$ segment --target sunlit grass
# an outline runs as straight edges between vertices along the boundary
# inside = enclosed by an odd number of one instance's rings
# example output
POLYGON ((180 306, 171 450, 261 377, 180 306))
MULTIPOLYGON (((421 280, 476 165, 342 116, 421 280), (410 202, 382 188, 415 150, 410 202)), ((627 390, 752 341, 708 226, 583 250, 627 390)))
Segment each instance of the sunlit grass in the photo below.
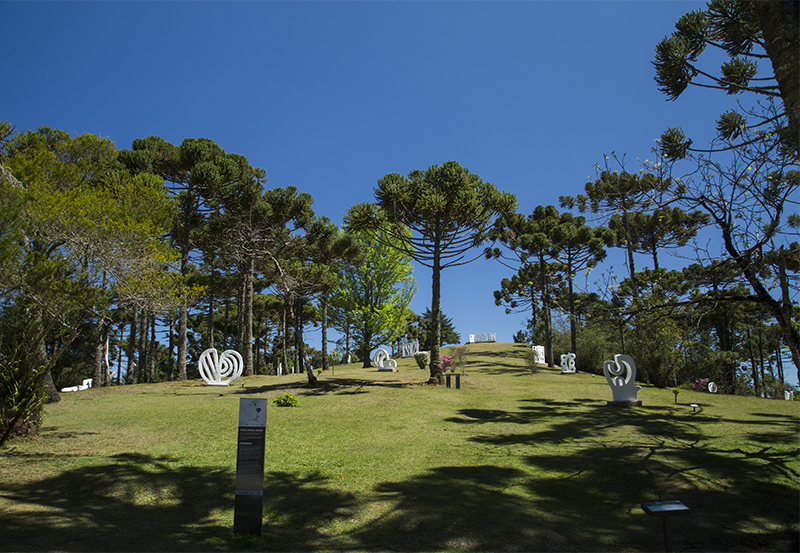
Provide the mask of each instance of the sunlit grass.
POLYGON ((505 344, 472 344, 461 389, 425 386, 428 375, 411 359, 401 360, 395 373, 342 365, 320 377, 320 388, 307 389, 305 375, 244 377, 225 389, 192 382, 139 385, 64 394, 62 402, 48 407, 41 439, 5 448, 0 458, 0 551, 73 550, 356 550, 658 550, 663 547, 660 522, 641 513, 641 501, 678 498, 692 508, 692 515, 675 522, 675 549, 795 550, 798 530, 798 455, 800 410, 797 403, 682 391, 676 404, 670 390, 645 387, 639 392, 642 408, 609 408, 611 393, 604 378, 587 374, 567 375, 543 367, 534 375, 524 367, 525 346, 505 344), (264 397, 268 404, 263 537, 233 537, 232 529, 238 399, 264 397), (298 398, 298 408, 273 406, 272 399, 288 393, 298 398))

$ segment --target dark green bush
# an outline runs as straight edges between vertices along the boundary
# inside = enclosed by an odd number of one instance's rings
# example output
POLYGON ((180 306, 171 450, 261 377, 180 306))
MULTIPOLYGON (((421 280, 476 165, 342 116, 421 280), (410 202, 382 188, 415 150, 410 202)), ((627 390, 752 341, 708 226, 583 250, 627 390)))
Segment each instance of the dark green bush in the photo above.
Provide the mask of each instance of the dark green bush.
POLYGON ((14 438, 37 435, 40 427, 44 405, 47 396, 44 384, 44 368, 32 353, 24 353, 12 346, 5 346, 0 352, 0 447, 14 438))

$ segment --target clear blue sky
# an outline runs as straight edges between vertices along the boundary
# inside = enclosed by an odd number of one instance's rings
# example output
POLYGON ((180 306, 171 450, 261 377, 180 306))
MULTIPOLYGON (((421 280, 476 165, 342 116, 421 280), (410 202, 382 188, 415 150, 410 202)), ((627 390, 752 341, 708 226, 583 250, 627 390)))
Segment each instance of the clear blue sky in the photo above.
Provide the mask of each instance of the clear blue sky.
MULTIPOLYGON (((176 144, 188 137, 210 137, 227 151, 246 155, 252 165, 266 169, 269 187, 293 185, 313 195, 315 211, 339 224, 349 206, 372 199, 375 182, 387 172, 405 173, 454 159, 499 188, 517 194, 520 212, 529 213, 538 205, 558 204, 558 196, 579 194, 606 153, 627 154, 632 170, 638 157, 647 158, 656 138, 669 126, 681 126, 698 144, 709 138, 716 119, 733 101, 716 91, 690 90, 674 103, 658 92, 651 63, 656 43, 671 32, 681 14, 706 6, 702 1, 674 1, 366 2, 0 2, 0 18, 3 22, 3 54, 0 58, 0 116, 23 130, 45 125, 76 133, 90 132, 112 139, 119 149, 130 148, 133 139, 156 134, 176 144)), ((526 319, 494 305, 492 291, 512 272, 496 263, 482 260, 443 272, 443 308, 465 341, 469 333, 495 332, 499 341, 509 341, 526 319)), ((420 313, 430 304, 430 272, 420 267, 415 274, 420 286, 411 308, 420 313)), ((319 348, 319 332, 308 337, 319 348)))

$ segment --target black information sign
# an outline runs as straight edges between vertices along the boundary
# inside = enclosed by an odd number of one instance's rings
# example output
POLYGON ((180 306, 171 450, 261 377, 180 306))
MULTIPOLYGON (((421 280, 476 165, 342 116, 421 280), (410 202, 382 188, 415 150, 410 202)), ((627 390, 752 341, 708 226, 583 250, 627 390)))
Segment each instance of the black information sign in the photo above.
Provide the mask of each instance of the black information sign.
POLYGON ((263 504, 263 486, 266 416, 266 399, 240 399, 235 497, 234 514, 234 532, 240 534, 261 535, 263 504))

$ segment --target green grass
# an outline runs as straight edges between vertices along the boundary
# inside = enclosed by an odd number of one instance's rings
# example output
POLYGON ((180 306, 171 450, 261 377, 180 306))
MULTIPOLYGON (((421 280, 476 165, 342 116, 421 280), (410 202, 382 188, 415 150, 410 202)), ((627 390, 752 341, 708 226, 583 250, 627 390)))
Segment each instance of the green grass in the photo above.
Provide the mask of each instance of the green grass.
POLYGON ((545 368, 532 375, 524 369, 524 346, 504 344, 471 345, 462 389, 422 386, 428 375, 411 359, 401 360, 397 374, 349 366, 321 376, 321 387, 307 390, 304 375, 244 378, 227 388, 207 387, 201 381, 117 387, 65 394, 61 403, 48 406, 41 439, 0 449, 0 551, 212 551, 216 550, 423 551, 663 551, 661 521, 641 512, 641 501, 681 499, 693 512, 672 522, 675 550, 798 551, 800 419, 799 403, 682 391, 676 404, 671 390, 646 387, 639 392, 643 407, 610 407, 611 392, 602 376, 566 375, 545 368), (236 536, 232 533, 238 399, 245 397, 268 398, 263 536, 259 538, 236 536), (272 399, 288 393, 298 398, 298 408, 273 406, 272 399))

